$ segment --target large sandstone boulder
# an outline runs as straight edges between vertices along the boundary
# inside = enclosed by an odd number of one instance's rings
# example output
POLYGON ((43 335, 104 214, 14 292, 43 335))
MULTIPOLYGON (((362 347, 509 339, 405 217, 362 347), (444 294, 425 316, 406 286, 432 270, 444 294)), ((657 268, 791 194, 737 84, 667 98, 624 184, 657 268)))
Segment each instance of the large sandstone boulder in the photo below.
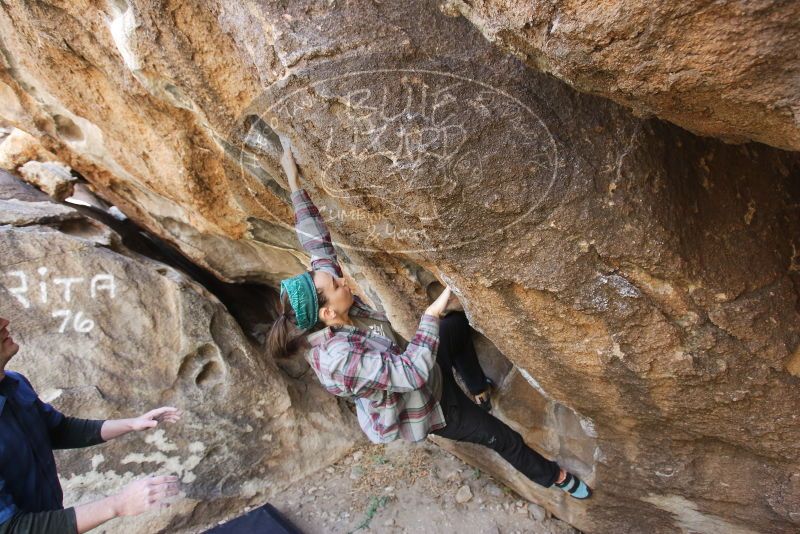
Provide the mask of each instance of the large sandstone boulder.
POLYGON ((800 150, 800 8, 796 2, 767 1, 757 2, 708 1, 651 3, 638 0, 619 0, 611 2, 492 0, 446 0, 444 11, 466 17, 492 42, 517 55, 534 68, 553 74, 579 90, 605 96, 632 108, 638 115, 656 115, 699 134, 738 142, 754 140, 785 149, 800 150))
POLYGON ((371 302, 386 309, 400 332, 408 336, 439 280, 452 284, 476 329, 493 345, 486 354, 511 361, 493 366, 503 384, 497 410, 532 443, 586 477, 598 490, 591 502, 579 502, 533 487, 483 449, 458 446, 453 449, 586 532, 719 532, 796 531, 800 522, 800 434, 798 285, 799 155, 754 143, 737 146, 697 136, 656 119, 643 120, 609 100, 580 93, 549 75, 538 73, 491 44, 467 20, 445 16, 433 2, 241 2, 169 3, 159 10, 143 0, 111 3, 73 2, 3 3, 0 13, 5 69, 0 73, 1 115, 34 136, 86 179, 101 196, 225 280, 269 282, 301 270, 309 259, 299 252, 277 158, 281 135, 291 140, 308 189, 330 225, 347 274, 371 302))
MULTIPOLYGON (((150 473, 179 475, 183 494, 170 509, 107 524, 108 532, 194 532, 263 502, 290 483, 340 458, 360 437, 360 431, 321 388, 290 379, 247 340, 225 307, 212 295, 177 270, 124 250, 115 232, 65 206, 35 200, 21 185, 10 185, 17 200, 1 201, 29 207, 38 217, 25 219, 22 226, 0 226, 0 316, 7 317, 21 350, 8 366, 27 375, 43 398, 67 414, 92 418, 132 417, 160 405, 178 406, 185 412, 181 423, 121 438, 89 449, 56 452, 67 507, 115 492, 127 482, 150 473)), ((4 184, 9 187, 9 176, 1 171, 4 184)))
POLYGON ((57 159, 54 155, 43 148, 38 140, 26 132, 18 129, 13 129, 6 136, 0 130, 0 168, 10 171, 14 171, 19 167, 31 161, 36 161, 43 162, 52 161, 57 159))

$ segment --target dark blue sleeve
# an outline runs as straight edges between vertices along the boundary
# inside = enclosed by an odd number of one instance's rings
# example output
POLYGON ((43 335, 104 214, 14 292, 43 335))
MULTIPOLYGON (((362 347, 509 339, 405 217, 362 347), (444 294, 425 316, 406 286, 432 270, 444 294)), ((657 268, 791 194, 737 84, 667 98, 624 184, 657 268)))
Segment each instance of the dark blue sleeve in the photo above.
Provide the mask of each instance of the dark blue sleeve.
POLYGON ((78 534, 76 513, 74 508, 55 510, 32 513, 18 513, 8 521, 4 523, 0 523, 0 534, 78 534))
POLYGON ((52 405, 43 402, 37 398, 36 403, 37 409, 41 415, 49 431, 53 431, 60 425, 64 418, 63 414, 57 410, 52 405))
POLYGON ((36 396, 35 405, 47 428, 51 432, 59 426, 64 418, 64 415, 51 405, 47 403, 42 402, 39 398, 28 379, 24 375, 17 373, 16 375, 26 384, 28 389, 36 396))
POLYGON ((13 500, 12 495, 5 489, 5 479, 0 477, 0 524, 8 522, 19 511, 13 500))
POLYGON ((50 435, 52 443, 53 449, 67 449, 88 447, 96 444, 105 443, 101 435, 101 431, 104 420, 96 420, 82 419, 64 416, 61 423, 55 428, 50 431, 50 435))

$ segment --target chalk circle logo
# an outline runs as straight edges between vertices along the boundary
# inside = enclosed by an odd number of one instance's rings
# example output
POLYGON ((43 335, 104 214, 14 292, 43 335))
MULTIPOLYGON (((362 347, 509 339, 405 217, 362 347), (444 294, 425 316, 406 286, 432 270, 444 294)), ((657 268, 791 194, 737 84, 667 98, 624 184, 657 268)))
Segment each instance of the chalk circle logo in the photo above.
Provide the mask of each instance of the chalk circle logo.
POLYGON ((280 156, 279 132, 293 131, 314 154, 316 184, 332 201, 314 199, 329 227, 347 226, 360 242, 336 243, 338 248, 397 253, 413 253, 454 248, 494 237, 516 224, 529 218, 551 191, 559 164, 556 140, 540 117, 519 99, 486 83, 448 72, 412 69, 380 69, 350 72, 304 83, 300 87, 269 89, 251 105, 240 151, 245 185, 261 174, 261 184, 268 181, 259 158, 280 156))

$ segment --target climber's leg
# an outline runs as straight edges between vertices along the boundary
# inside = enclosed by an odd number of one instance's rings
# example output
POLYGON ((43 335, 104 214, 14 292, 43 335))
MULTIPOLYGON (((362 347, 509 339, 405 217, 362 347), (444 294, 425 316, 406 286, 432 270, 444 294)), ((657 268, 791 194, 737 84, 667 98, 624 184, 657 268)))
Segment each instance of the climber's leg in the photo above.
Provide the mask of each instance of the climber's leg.
POLYGON ((515 468, 533 481, 545 487, 551 486, 559 476, 560 472, 558 464, 545 458, 525 444, 520 435, 501 421, 472 403, 460 389, 451 375, 443 373, 443 387, 441 404, 447 425, 433 433, 452 440, 476 443, 489 447, 496 451, 515 468))
POLYGON ((443 371, 451 366, 455 367, 471 394, 476 396, 488 390, 489 382, 480 366, 471 337, 471 333, 468 320, 464 312, 456 311, 448 314, 440 320, 440 327, 439 361, 443 371))

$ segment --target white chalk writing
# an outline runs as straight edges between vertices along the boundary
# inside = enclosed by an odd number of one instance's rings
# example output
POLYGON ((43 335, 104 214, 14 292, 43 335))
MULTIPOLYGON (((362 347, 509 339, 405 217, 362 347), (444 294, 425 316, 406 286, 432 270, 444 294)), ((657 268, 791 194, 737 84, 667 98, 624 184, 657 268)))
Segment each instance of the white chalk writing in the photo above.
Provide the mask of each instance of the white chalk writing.
MULTIPOLYGON (((108 273, 100 273, 91 277, 77 276, 48 276, 49 268, 41 266, 32 274, 19 270, 5 272, 4 277, 12 282, 6 287, 23 308, 28 309, 35 305, 46 305, 53 301, 64 303, 71 303, 80 296, 87 295, 92 301, 104 296, 112 299, 116 297, 117 289, 115 277, 108 273)), ((60 320, 58 327, 59 333, 75 332, 88 333, 94 328, 95 322, 82 311, 69 307, 60 307, 52 312, 51 316, 60 320)))
POLYGON ((98 274, 93 277, 91 281, 91 298, 96 298, 98 291, 103 290, 108 291, 111 298, 115 298, 116 289, 114 277, 109 274, 98 274))
POLYGON ((64 299, 67 303, 71 301, 71 286, 72 284, 81 282, 85 279, 81 277, 75 278, 55 278, 52 283, 64 286, 64 299))
POLYGON ((73 315, 72 310, 55 310, 52 315, 54 317, 65 317, 59 329, 60 334, 66 332, 71 318, 74 318, 72 327, 75 331, 81 333, 86 333, 92 330, 95 322, 87 318, 83 318, 83 314, 79 311, 73 315))
POLYGON ((8 288, 10 292, 26 309, 30 307, 30 301, 24 296, 28 290, 27 279, 25 274, 20 271, 7 272, 7 276, 18 277, 20 284, 18 287, 8 288))

